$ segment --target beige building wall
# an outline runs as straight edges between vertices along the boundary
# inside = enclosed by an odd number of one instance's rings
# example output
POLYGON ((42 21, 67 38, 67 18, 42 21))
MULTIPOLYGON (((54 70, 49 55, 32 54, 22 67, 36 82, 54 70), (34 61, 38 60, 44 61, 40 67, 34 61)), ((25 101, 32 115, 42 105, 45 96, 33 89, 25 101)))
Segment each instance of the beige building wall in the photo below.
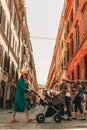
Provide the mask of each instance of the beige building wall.
POLYGON ((57 89, 60 84, 62 83, 62 79, 65 79, 67 76, 67 70, 65 64, 65 59, 66 55, 65 57, 66 52, 65 54, 66 50, 66 44, 64 39, 65 35, 65 25, 64 16, 65 8, 64 6, 62 12, 59 26, 57 35, 56 40, 55 46, 54 49, 53 56, 50 68, 48 74, 47 82, 46 85, 48 88, 52 88, 57 89))
MULTIPOLYGON (((31 56, 32 50, 32 46, 30 40, 30 35, 27 23, 26 12, 24 4, 24 0, 0 0, 0 90, 2 94, 0 96, 2 96, 1 99, 2 104, 0 104, 1 107, 6 108, 7 106, 7 102, 10 101, 12 102, 13 94, 14 94, 15 88, 17 81, 20 76, 20 72, 24 69, 28 71, 28 80, 31 86, 33 83, 37 85, 37 81, 36 76, 35 66, 31 66, 34 64, 34 61, 32 57, 31 56), (34 69, 34 73, 31 72, 33 72, 32 70, 34 69)), ((12 103, 10 103, 11 105, 12 108, 12 103)), ((36 87, 38 86, 34 86, 32 87, 36 87)))

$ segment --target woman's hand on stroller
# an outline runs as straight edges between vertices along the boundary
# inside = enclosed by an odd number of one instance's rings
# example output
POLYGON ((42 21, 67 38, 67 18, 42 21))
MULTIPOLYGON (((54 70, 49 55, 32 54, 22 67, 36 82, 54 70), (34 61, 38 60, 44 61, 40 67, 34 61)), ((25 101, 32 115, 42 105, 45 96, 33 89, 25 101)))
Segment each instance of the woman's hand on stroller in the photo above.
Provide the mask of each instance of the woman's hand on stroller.
POLYGON ((32 91, 33 93, 34 90, 30 88, 26 90, 28 91, 32 91))

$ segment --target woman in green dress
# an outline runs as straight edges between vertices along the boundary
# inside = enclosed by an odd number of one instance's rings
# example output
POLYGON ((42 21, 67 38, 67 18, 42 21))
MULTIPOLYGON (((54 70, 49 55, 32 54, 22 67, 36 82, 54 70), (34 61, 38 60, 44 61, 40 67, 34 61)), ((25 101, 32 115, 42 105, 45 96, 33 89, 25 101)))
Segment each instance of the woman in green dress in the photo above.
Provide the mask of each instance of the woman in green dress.
POLYGON ((26 81, 27 73, 27 72, 25 71, 21 72, 21 76, 19 80, 17 85, 15 98, 13 110, 11 123, 12 121, 12 123, 15 122, 20 122, 15 119, 16 113, 17 112, 24 112, 25 111, 28 123, 29 122, 30 122, 34 120, 34 119, 29 117, 29 114, 30 106, 27 101, 25 95, 25 93, 29 92, 28 91, 25 81, 26 81))

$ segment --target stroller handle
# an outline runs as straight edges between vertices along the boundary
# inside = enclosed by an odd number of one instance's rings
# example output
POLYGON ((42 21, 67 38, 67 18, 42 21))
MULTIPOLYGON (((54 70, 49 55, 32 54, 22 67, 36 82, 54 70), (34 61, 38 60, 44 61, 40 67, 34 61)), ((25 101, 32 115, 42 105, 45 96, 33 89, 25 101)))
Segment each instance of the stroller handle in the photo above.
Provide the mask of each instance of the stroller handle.
POLYGON ((34 94, 44 101, 46 104, 52 108, 57 112, 59 111, 56 109, 55 108, 52 104, 49 103, 39 95, 33 90, 31 90, 34 94))
POLYGON ((41 96, 37 94, 34 90, 31 90, 31 92, 32 92, 37 96, 40 98, 41 98, 41 96))

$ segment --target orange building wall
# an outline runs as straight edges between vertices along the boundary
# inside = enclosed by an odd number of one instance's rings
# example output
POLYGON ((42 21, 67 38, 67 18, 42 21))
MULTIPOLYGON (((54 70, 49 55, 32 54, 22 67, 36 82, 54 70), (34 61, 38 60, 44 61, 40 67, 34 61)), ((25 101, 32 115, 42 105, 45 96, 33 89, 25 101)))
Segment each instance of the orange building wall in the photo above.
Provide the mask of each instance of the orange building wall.
POLYGON ((86 15, 87 13, 87 1, 83 0, 79 0, 79 6, 76 13, 74 13, 74 0, 72 1, 73 0, 67 0, 66 3, 66 9, 65 18, 66 24, 68 23, 70 15, 72 9, 73 7, 73 22, 70 27, 69 30, 69 32, 66 38, 66 45, 67 43, 69 47, 69 45, 71 40, 70 38, 71 34, 73 34, 74 46, 74 53, 72 57, 70 57, 68 64, 68 75, 70 79, 72 79, 72 75, 71 73, 73 69, 74 72, 74 79, 77 79, 77 66, 79 63, 80 67, 80 79, 84 79, 84 57, 87 53, 87 32, 85 35, 84 33, 83 18, 82 13, 82 9, 84 6, 85 1, 86 3, 86 15), (75 34, 75 25, 77 20, 78 20, 79 30, 80 46, 79 44, 78 50, 76 50, 75 41, 74 32, 75 34), (71 5, 69 6, 68 2, 69 2, 71 1, 71 5), (85 41, 84 39, 85 37, 85 41))

